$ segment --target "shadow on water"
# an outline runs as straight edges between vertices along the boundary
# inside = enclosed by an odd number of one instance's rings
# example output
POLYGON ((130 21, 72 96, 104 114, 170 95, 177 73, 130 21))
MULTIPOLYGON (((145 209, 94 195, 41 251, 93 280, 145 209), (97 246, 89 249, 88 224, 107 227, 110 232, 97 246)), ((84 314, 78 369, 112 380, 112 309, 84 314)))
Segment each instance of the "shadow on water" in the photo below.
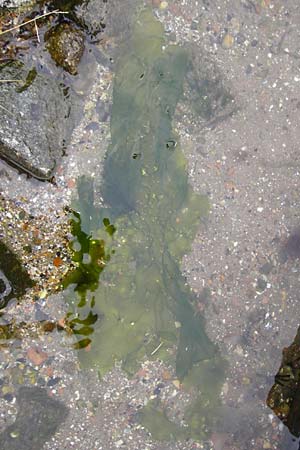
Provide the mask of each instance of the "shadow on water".
MULTIPOLYGON (((74 240, 71 244, 75 266, 64 279, 64 287, 74 285, 77 296, 72 295, 69 322, 78 335, 78 347, 89 347, 79 354, 83 365, 97 367, 101 376, 113 367, 116 361, 122 361, 122 367, 130 375, 136 373, 144 357, 163 360, 167 363, 175 363, 177 376, 193 395, 194 400, 185 413, 186 427, 181 427, 170 421, 161 405, 153 402, 144 407, 139 415, 140 422, 159 440, 195 438, 204 438, 217 419, 220 388, 224 378, 225 363, 216 347, 206 335, 204 319, 194 309, 196 299, 180 271, 181 258, 189 251, 201 219, 207 215, 209 207, 207 198, 194 192, 188 182, 187 164, 172 126, 172 121, 177 104, 182 95, 184 79, 189 66, 188 54, 182 47, 171 45, 165 47, 164 31, 160 22, 156 20, 150 10, 144 9, 140 14, 118 63, 114 82, 111 127, 111 143, 105 160, 102 194, 105 207, 97 209, 94 205, 92 181, 85 177, 78 180, 79 197, 72 221, 74 240), (97 284, 101 273, 101 282, 97 284)), ((206 102, 205 115, 208 107, 206 102)))

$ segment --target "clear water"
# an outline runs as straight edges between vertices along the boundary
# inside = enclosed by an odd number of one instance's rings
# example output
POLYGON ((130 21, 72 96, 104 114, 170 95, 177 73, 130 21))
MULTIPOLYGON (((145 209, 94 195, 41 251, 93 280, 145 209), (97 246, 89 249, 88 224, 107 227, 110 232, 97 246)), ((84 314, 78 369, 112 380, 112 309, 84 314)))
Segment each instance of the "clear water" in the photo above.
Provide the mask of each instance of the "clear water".
MULTIPOLYGON (((193 51, 190 47, 174 43, 150 7, 140 8, 126 40, 118 49, 113 81, 112 106, 110 117, 110 141, 104 158, 102 174, 96 172, 83 162, 83 174, 78 175, 72 203, 70 249, 74 265, 64 276, 60 284, 67 307, 65 322, 75 341, 71 349, 77 349, 81 370, 96 374, 101 383, 117 365, 132 380, 147 360, 161 365, 174 373, 174 385, 185 393, 187 400, 182 408, 180 420, 173 417, 170 409, 158 394, 147 400, 136 410, 135 421, 151 433, 157 449, 204 448, 217 450, 261 448, 294 448, 297 444, 288 435, 284 435, 271 410, 266 407, 262 421, 256 410, 256 397, 262 396, 260 406, 265 403, 280 361, 280 350, 276 344, 274 371, 270 373, 262 364, 262 356, 257 357, 254 380, 249 379, 236 355, 255 348, 255 340, 248 329, 239 337, 236 331, 226 334, 227 352, 222 344, 209 337, 203 308, 212 301, 213 289, 208 288, 197 295, 182 273, 182 259, 190 253, 200 225, 207 222, 212 207, 208 194, 196 192, 190 184, 188 163, 175 124, 179 114, 187 114, 188 119, 211 129, 234 112, 233 97, 217 78, 209 78, 205 57, 199 71, 193 69, 193 51), (234 391, 236 384, 244 389, 239 398, 225 402, 227 389, 234 391), (235 357, 237 361, 237 380, 229 365, 235 357), (95 196, 95 191, 101 194, 101 203, 95 196)), ((282 402, 282 393, 287 396, 293 395, 299 379, 298 350, 293 347, 275 380, 275 397, 269 397, 268 403, 278 415, 287 414, 287 402, 282 402)), ((17 434, 24 431, 25 417, 21 410, 14 424, 0 435, 7 449, 28 447, 29 443, 17 434)), ((35 445, 40 449, 58 427, 58 423, 43 410, 44 422, 49 422, 49 430, 40 429, 41 438, 35 445)), ((274 267, 265 265, 254 287, 260 296, 267 288, 267 277, 274 267)), ((12 329, 1 324, 2 340, 22 339, 19 326, 12 329)), ((298 257, 296 239, 281 251, 281 258, 295 261, 298 257)), ((8 293, 6 273, 0 270, 0 296, 8 293)), ((32 405, 47 402, 38 388, 32 394, 32 405)), ((61 404, 53 405, 60 411, 62 424, 68 415, 61 404)), ((251 321, 266 324, 268 320, 253 314, 251 321)), ((24 391, 20 390, 17 400, 24 410, 24 391)), ((291 424, 293 435, 298 436, 297 426, 291 424)))

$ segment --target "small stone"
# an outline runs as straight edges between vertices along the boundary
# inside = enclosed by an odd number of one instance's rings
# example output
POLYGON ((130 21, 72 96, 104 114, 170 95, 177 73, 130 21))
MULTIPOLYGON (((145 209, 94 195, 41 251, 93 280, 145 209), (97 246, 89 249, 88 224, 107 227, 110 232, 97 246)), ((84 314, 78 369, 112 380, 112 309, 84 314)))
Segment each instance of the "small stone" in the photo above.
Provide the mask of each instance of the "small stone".
POLYGON ((222 388, 222 392, 224 396, 228 396, 227 395, 229 391, 229 386, 228 382, 225 382, 222 388))
POLYGON ((39 298, 42 299, 46 298, 46 297, 48 294, 46 290, 42 290, 39 294, 39 298))
POLYGON ((10 434, 11 438, 15 438, 14 439, 18 437, 19 437, 19 432, 17 431, 14 431, 10 432, 10 434))
POLYGON ((50 387, 51 387, 57 384, 61 379, 62 378, 57 377, 55 378, 53 378, 48 381, 47 386, 50 387))
POLYGON ((168 2, 166 1, 162 1, 160 4, 160 9, 162 9, 162 10, 167 8, 168 6, 168 2))
POLYGON ((13 392, 13 388, 10 386, 3 386, 2 389, 2 393, 4 397, 6 395, 13 392))
POLYGON ((35 365, 40 365, 47 360, 48 356, 48 354, 40 349, 39 347, 32 347, 28 349, 27 354, 27 358, 35 365))
POLYGON ((61 266, 63 264, 63 260, 58 256, 54 258, 53 261, 54 266, 57 267, 61 266))
POLYGON ((234 43, 234 38, 231 34, 227 33, 224 37, 222 42, 222 46, 224 49, 228 49, 232 47, 234 43))
POLYGON ((234 33, 235 34, 239 32, 240 30, 240 22, 234 17, 233 17, 230 22, 230 27, 231 29, 234 33))
POLYGON ((191 24, 191 30, 198 30, 199 26, 199 25, 198 21, 192 21, 191 24))
POLYGON ((12 402, 14 398, 13 394, 9 393, 5 394, 3 397, 6 401, 11 402, 12 402))
POLYGON ((270 449, 272 448, 270 442, 266 440, 264 440, 263 445, 263 449, 270 449))
POLYGON ((267 284, 266 280, 262 278, 258 278, 256 285, 256 288, 258 292, 265 292, 263 291, 267 288, 267 284))
POLYGON ((164 370, 162 374, 162 379, 165 380, 170 380, 172 378, 171 374, 168 370, 164 370))
POLYGON ((243 356, 244 354, 242 347, 238 345, 235 350, 234 352, 240 356, 243 356))
POLYGON ((172 382, 174 386, 178 389, 180 389, 181 384, 179 380, 178 379, 174 379, 176 380, 172 380, 174 381, 172 382))

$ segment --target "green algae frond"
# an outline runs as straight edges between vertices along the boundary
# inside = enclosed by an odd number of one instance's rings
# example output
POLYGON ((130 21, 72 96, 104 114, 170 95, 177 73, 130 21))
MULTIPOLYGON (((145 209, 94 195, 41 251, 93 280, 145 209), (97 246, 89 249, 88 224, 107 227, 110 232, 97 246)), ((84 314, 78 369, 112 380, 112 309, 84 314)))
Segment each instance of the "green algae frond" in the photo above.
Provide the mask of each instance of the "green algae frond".
MULTIPOLYGON (((188 182, 187 163, 179 144, 178 137, 172 128, 172 120, 183 89, 183 83, 188 66, 188 54, 180 46, 166 45, 163 27, 147 8, 139 16, 118 63, 114 83, 111 125, 111 142, 105 162, 102 192, 105 208, 96 209, 93 205, 92 187, 88 180, 79 180, 79 199, 76 205, 78 223, 72 233, 79 239, 84 228, 85 237, 101 243, 104 258, 108 248, 110 256, 104 267, 96 270, 95 278, 88 279, 92 296, 89 305, 90 311, 100 319, 93 324, 94 333, 89 336, 89 351, 80 353, 82 363, 87 366, 96 366, 101 374, 111 369, 117 361, 122 361, 123 369, 134 375, 145 355, 149 359, 162 359, 170 363, 175 362, 177 377, 203 392, 209 387, 205 400, 199 396, 188 413, 188 427, 181 431, 174 423, 168 424, 168 429, 155 435, 155 423, 165 417, 164 412, 151 405, 140 413, 146 425, 157 439, 173 437, 179 439, 193 436, 198 439, 204 436, 209 425, 206 419, 209 410, 216 407, 220 384, 224 374, 224 366, 217 349, 205 333, 204 319, 193 311, 195 298, 180 271, 180 263, 184 254, 189 251, 200 221, 208 212, 208 199, 194 192, 188 182), (101 280, 98 287, 96 279, 101 273, 101 280), (203 382, 193 382, 203 376, 203 382), (178 352, 174 361, 175 348, 178 352)), ((79 264, 77 273, 70 275, 80 296, 77 314, 81 317, 82 298, 86 305, 88 283, 81 284, 82 249, 79 257, 74 251, 74 259, 79 264)))

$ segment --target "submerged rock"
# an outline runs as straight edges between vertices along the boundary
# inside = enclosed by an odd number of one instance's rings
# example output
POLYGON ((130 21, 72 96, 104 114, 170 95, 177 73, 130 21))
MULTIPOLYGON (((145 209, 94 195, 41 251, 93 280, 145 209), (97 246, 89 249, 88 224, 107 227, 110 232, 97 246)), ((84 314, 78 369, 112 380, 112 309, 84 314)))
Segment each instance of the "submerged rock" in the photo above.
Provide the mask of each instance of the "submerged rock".
POLYGON ((84 48, 84 37, 83 33, 72 25, 71 23, 63 22, 50 29, 45 36, 46 46, 53 60, 60 66, 73 75, 77 74, 77 68, 83 54, 84 48))
POLYGON ((53 0, 52 5, 54 7, 64 11, 68 11, 68 18, 72 20, 81 27, 85 29, 90 35, 94 36, 104 31, 105 29, 105 34, 111 36, 123 36, 128 32, 131 27, 136 7, 141 4, 140 0, 84 0, 53 0))
POLYGON ((288 347, 283 349, 283 355, 281 365, 278 372, 275 377, 275 382, 268 395, 267 404, 281 421, 287 426, 289 430, 294 436, 299 437, 300 435, 300 327, 292 344, 288 347))
POLYGON ((69 138, 72 127, 72 120, 70 120, 70 99, 61 83, 35 71, 35 69, 29 68, 17 61, 10 62, 0 65, 0 78, 9 81, 0 83, 0 108, 1 112, 0 135, 0 156, 11 164, 39 179, 46 180, 51 178, 57 162, 63 154, 64 148, 69 138))
POLYGON ((33 286, 33 282, 17 258, 8 248, 4 243, 0 241, 0 308, 3 308, 11 298, 20 296, 25 293, 26 288, 33 286))
POLYGON ((64 404, 53 398, 49 397, 46 390, 38 387, 21 387, 17 395, 17 400, 19 409, 16 420, 13 424, 7 427, 0 435, 1 448, 8 450, 40 450, 46 442, 54 435, 58 428, 66 418, 68 414, 68 410, 64 404))
POLYGON ((102 31, 106 28, 106 21, 108 13, 110 7, 109 2, 102 1, 96 0, 86 0, 81 2, 76 6, 75 11, 76 20, 91 34, 94 35, 102 31))
POLYGON ((200 52, 196 46, 190 45, 191 55, 186 80, 186 87, 184 103, 190 105, 192 113, 199 119, 203 121, 206 125, 213 126, 231 116, 236 110, 234 99, 222 75, 219 70, 208 55, 200 52))

